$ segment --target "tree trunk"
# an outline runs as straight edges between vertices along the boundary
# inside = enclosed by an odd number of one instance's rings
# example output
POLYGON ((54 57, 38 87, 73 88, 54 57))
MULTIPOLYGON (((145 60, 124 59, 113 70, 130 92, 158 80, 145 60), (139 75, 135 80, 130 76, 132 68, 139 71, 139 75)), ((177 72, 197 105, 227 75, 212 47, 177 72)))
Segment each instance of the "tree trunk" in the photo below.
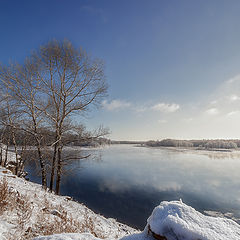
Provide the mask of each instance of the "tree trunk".
POLYGON ((46 191, 47 187, 47 181, 46 174, 45 165, 45 161, 44 161, 42 156, 41 149, 40 145, 37 146, 38 151, 39 161, 41 169, 42 181, 42 186, 46 191))
POLYGON ((8 141, 5 152, 5 158, 3 162, 3 167, 6 167, 8 159, 8 153, 9 143, 9 139, 8 141))
POLYGON ((0 159, 0 164, 2 167, 3 158, 2 153, 3 155, 2 147, 1 145, 0 159))
POLYGON ((15 175, 19 176, 19 163, 18 154, 16 141, 15 134, 14 130, 12 128, 12 139, 14 146, 16 160, 15 173, 15 175))
POLYGON ((52 193, 53 190, 54 179, 55 173, 56 162, 57 148, 57 144, 58 146, 57 142, 54 146, 54 151, 52 160, 51 175, 50 180, 50 184, 49 188, 52 193))
POLYGON ((21 157, 20 156, 19 166, 19 170, 21 174, 24 172, 25 162, 26 158, 24 158, 24 154, 26 149, 26 145, 24 143, 24 147, 23 145, 21 151, 20 155, 21 157))
POLYGON ((58 147, 58 153, 57 151, 58 155, 57 170, 56 188, 55 191, 58 196, 60 193, 60 186, 62 171, 62 163, 61 159, 62 155, 62 147, 58 147))

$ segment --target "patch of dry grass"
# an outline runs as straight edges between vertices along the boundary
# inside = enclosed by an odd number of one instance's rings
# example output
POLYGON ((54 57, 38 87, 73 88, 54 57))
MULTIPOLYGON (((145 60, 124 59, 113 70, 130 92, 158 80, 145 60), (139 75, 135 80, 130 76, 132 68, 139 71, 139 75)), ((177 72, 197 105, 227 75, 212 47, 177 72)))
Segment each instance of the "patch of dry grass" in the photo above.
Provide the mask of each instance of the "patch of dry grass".
POLYGON ((82 221, 72 218, 74 217, 70 214, 60 205, 57 206, 53 209, 51 204, 49 202, 45 201, 45 206, 42 210, 40 214, 39 212, 38 218, 35 224, 36 229, 35 230, 35 236, 40 235, 47 235, 63 233, 75 233, 88 232, 99 238, 106 238, 101 231, 99 231, 96 227, 93 219, 89 215, 86 210, 85 212, 82 221), (47 208, 51 205, 51 209, 47 208), (52 219, 52 221, 49 220, 52 219))
POLYGON ((8 186, 7 178, 5 177, 0 180, 0 217, 4 215, 11 215, 11 223, 14 226, 11 230, 6 236, 8 240, 18 239, 19 240, 29 240, 37 236, 43 235, 47 235, 63 233, 77 233, 88 232, 97 237, 103 239, 107 237, 103 232, 97 223, 96 218, 91 215, 87 209, 84 211, 82 218, 76 219, 69 213, 66 210, 62 205, 58 205, 54 206, 48 199, 46 195, 45 196, 39 205, 34 208, 34 204, 30 200, 29 196, 20 194, 19 192, 8 186))

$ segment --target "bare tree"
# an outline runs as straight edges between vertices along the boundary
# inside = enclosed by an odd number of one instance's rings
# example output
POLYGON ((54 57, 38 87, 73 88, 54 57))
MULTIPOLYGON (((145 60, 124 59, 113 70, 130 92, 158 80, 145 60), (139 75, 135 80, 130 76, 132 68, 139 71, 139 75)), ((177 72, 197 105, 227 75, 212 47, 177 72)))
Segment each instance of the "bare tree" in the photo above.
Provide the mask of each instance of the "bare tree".
POLYGON ((55 175, 56 173, 56 186, 55 191, 59 195, 63 163, 62 152, 65 143, 63 139, 65 134, 71 129, 71 120, 74 115, 78 114, 82 115, 89 110, 100 103, 100 99, 105 96, 107 89, 104 73, 104 65, 102 61, 98 59, 91 59, 84 50, 75 48, 69 41, 51 41, 37 50, 27 59, 23 65, 13 64, 8 67, 0 67, 0 79, 3 86, 9 90, 12 97, 21 103, 20 109, 24 114, 23 119, 25 123, 24 130, 34 136, 38 153, 38 157, 42 172, 42 184, 46 189, 47 183, 46 172, 46 168, 42 153, 43 136, 40 131, 41 127, 47 127, 53 131, 55 135, 54 140, 51 145, 53 149, 50 184, 50 189, 52 192, 55 175))
POLYGON ((55 41, 51 41, 33 54, 33 59, 41 66, 39 71, 36 73, 41 82, 43 93, 46 94, 48 101, 48 107, 45 107, 47 103, 43 103, 42 108, 39 110, 43 111, 53 126, 55 133, 55 141, 52 145, 54 148, 54 152, 52 160, 52 165, 50 186, 50 190, 52 190, 55 167, 57 172, 56 187, 56 193, 59 194, 62 168, 62 155, 63 143, 62 138, 65 131, 68 130, 66 127, 71 118, 75 114, 82 114, 88 110, 90 106, 99 103, 99 99, 105 95, 107 87, 105 83, 105 79, 103 65, 102 61, 97 59, 91 60, 87 54, 81 49, 77 49, 68 41, 61 42, 55 41))
MULTIPOLYGON (((35 143, 34 143, 37 148, 39 161, 41 169, 42 177, 42 184, 43 188, 47 189, 47 181, 45 161, 44 162, 42 151, 42 136, 39 130, 42 124, 44 124, 43 120, 44 116, 37 106, 41 98, 40 84, 42 84, 37 77, 36 72, 39 66, 36 62, 32 62, 28 57, 23 65, 16 64, 12 64, 8 67, 0 66, 0 77, 2 88, 7 90, 10 98, 18 102, 18 109, 22 114, 22 120, 21 129, 32 135, 34 137, 35 143)), ((17 126, 12 125, 13 128, 17 126)))

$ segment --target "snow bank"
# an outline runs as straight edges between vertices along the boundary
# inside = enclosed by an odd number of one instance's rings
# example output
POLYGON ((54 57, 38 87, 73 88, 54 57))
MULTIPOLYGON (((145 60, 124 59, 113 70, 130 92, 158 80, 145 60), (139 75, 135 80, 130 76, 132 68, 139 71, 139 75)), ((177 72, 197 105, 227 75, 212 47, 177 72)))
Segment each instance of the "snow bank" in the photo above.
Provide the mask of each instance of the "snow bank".
POLYGON ((176 201, 168 202, 164 201, 158 206, 153 210, 152 214, 147 221, 147 224, 143 232, 139 234, 135 234, 127 237, 122 238, 122 240, 148 240, 152 239, 171 240, 240 240, 240 227, 237 223, 232 220, 227 219, 223 218, 219 218, 206 216, 198 212, 193 208, 185 204, 180 201, 176 201))

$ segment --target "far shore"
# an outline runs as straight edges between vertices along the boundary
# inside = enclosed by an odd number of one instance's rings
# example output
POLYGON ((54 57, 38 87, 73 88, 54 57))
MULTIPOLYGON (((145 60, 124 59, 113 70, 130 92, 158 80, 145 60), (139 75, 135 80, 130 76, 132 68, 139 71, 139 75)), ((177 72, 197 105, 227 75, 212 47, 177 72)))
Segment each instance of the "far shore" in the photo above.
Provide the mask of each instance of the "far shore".
POLYGON ((217 148, 213 148, 209 149, 196 147, 178 147, 162 146, 154 146, 154 147, 146 145, 137 145, 135 146, 141 147, 145 147, 155 149, 159 148, 179 151, 205 151, 210 152, 208 151, 215 152, 240 152, 240 148, 234 149, 229 149, 217 148))
POLYGON ((200 154, 214 154, 219 155, 224 154, 230 154, 235 156, 236 157, 240 156, 240 148, 232 149, 225 149, 215 148, 209 149, 194 147, 176 147, 162 146, 158 146, 154 147, 145 145, 134 145, 137 147, 145 147, 151 149, 162 149, 179 152, 195 153, 200 154))

